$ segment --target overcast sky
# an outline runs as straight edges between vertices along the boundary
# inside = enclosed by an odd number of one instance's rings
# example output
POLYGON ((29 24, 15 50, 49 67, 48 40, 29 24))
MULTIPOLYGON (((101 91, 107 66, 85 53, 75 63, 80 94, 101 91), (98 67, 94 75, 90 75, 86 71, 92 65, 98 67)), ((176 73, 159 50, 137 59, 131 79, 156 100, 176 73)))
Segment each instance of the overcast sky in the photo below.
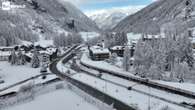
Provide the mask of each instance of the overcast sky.
POLYGON ((65 1, 69 1, 71 2, 83 11, 86 12, 86 11, 90 11, 102 9, 108 9, 113 8, 132 6, 130 7, 134 6, 138 6, 141 5, 141 6, 150 4, 151 3, 154 1, 157 1, 155 0, 67 0, 65 1))

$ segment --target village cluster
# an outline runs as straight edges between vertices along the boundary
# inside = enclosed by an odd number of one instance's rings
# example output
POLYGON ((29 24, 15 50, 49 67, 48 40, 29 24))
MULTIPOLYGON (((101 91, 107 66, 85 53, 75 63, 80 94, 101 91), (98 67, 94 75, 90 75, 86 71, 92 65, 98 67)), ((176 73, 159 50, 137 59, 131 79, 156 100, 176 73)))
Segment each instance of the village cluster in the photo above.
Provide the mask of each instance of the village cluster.
POLYGON ((26 44, 22 45, 18 45, 9 47, 0 47, 0 61, 6 61, 10 62, 11 65, 25 65, 26 63, 30 63, 32 68, 37 68, 41 67, 41 72, 47 72, 47 68, 49 63, 59 55, 59 53, 58 49, 53 46, 44 47, 39 45, 34 46, 33 44, 26 44))
POLYGON ((112 64, 122 68, 126 71, 130 71, 139 76, 144 77, 149 77, 153 79, 159 79, 183 82, 185 78, 189 79, 189 76, 193 74, 194 70, 194 66, 195 50, 195 38, 194 29, 190 29, 185 35, 181 36, 177 40, 172 37, 168 38, 163 36, 173 36, 168 34, 167 30, 161 35, 148 35, 134 34, 126 35, 122 33, 115 33, 107 34, 102 38, 95 38, 90 41, 88 45, 89 55, 90 58, 95 61, 105 61, 112 64), (188 35, 190 37, 184 37, 188 35), (89 46, 93 44, 94 46, 89 46), (172 61, 172 57, 174 60, 172 61))

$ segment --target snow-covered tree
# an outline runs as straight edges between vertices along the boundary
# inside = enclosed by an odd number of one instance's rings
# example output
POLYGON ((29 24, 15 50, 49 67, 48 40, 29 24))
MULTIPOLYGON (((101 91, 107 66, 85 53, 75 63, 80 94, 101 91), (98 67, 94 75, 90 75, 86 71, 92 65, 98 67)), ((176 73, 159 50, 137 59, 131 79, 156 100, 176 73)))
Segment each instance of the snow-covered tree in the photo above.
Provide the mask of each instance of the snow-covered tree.
POLYGON ((161 71, 161 69, 156 65, 152 65, 149 70, 147 76, 148 77, 149 77, 153 79, 158 79, 159 80, 163 78, 162 73, 163 75, 163 71, 161 71))
POLYGON ((186 35, 188 34, 184 34, 184 35, 179 37, 177 43, 178 41, 178 57, 180 58, 180 62, 185 62, 183 61, 187 62, 190 67, 193 67, 194 61, 193 54, 192 45, 190 40, 188 36, 186 35))
POLYGON ((113 44, 118 45, 124 45, 128 42, 127 35, 125 32, 117 32, 114 37, 115 39, 115 43, 113 44))
POLYGON ((116 53, 112 53, 110 59, 111 64, 113 64, 114 65, 117 61, 117 54, 116 53))
POLYGON ((24 65, 26 62, 25 56, 24 55, 20 49, 17 55, 17 65, 24 65))
POLYGON ((142 42, 142 40, 139 40, 136 46, 136 47, 135 51, 134 56, 135 61, 134 59, 134 65, 136 68, 140 66, 141 65, 145 67, 147 69, 149 69, 152 64, 153 58, 153 50, 150 44, 145 42, 142 42))
POLYGON ((83 39, 81 35, 77 33, 72 33, 73 41, 72 43, 74 44, 78 44, 83 42, 83 39))
POLYGON ((6 39, 2 36, 0 36, 0 46, 6 46, 6 39))
POLYGON ((67 36, 64 32, 63 34, 58 35, 60 36, 55 36, 53 40, 54 40, 54 44, 59 47, 68 46, 74 44, 82 43, 83 41, 83 39, 80 34, 76 33, 69 33, 67 36))
POLYGON ((34 50, 33 57, 31 63, 32 68, 38 68, 40 66, 40 62, 38 52, 37 50, 34 50))
POLYGON ((16 63, 17 57, 14 49, 11 53, 10 60, 11 65, 15 65, 16 63))
POLYGON ((179 82, 184 82, 185 76, 185 75, 190 74, 191 74, 190 69, 187 63, 185 62, 181 63, 180 63, 176 65, 174 69, 175 75, 176 78, 179 79, 179 82))
POLYGON ((126 46, 124 51, 123 64, 123 69, 126 71, 128 71, 130 66, 130 62, 131 52, 128 46, 126 46))
POLYGON ((122 45, 123 46, 124 45, 128 42, 127 35, 125 32, 121 32, 113 33, 108 32, 104 33, 104 35, 105 47, 108 48, 113 47, 111 46, 122 45))

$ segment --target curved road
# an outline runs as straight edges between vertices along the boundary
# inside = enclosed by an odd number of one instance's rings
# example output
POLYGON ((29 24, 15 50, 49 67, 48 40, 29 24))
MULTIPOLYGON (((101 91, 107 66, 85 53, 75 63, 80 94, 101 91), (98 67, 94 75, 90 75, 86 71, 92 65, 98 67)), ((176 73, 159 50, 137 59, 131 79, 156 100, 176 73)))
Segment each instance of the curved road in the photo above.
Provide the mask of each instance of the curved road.
MULTIPOLYGON (((51 72, 57 75, 61 80, 65 80, 69 82, 75 86, 76 86, 83 91, 96 98, 104 102, 109 105, 113 104, 113 107, 117 109, 118 110, 136 110, 134 109, 128 105, 125 104, 117 99, 114 98, 109 96, 98 90, 77 80, 73 79, 70 77, 60 72, 57 68, 57 63, 61 60, 59 59, 55 61, 49 66, 51 72)), ((73 55, 70 50, 65 56, 64 59, 63 63, 65 63, 69 61, 71 59, 76 55, 74 53, 73 55), (68 53, 71 53, 71 54, 68 55, 68 53), (65 60, 66 62, 64 62, 65 60)), ((73 48, 72 50, 74 50, 73 48)))

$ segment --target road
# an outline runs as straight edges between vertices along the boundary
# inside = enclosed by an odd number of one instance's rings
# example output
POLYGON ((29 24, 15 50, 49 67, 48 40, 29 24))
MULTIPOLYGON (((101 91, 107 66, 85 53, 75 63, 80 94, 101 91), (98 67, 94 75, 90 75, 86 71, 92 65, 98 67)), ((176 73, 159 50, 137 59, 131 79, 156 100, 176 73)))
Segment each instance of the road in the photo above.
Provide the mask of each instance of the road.
MULTIPOLYGON (((51 72, 57 75, 61 80, 65 80, 69 82, 83 91, 96 98, 97 99, 98 99, 109 105, 113 104, 113 107, 117 109, 118 110, 134 110, 133 108, 128 105, 125 104, 117 99, 114 98, 90 86, 83 83, 72 78, 65 74, 60 72, 57 68, 57 65, 60 60, 59 58, 58 60, 57 60, 52 63, 51 63, 49 67, 51 72)), ((68 51, 70 52, 66 53, 65 57, 62 59, 65 59, 61 62, 65 63, 72 59, 74 56, 73 54, 69 54, 72 52, 68 51)))

